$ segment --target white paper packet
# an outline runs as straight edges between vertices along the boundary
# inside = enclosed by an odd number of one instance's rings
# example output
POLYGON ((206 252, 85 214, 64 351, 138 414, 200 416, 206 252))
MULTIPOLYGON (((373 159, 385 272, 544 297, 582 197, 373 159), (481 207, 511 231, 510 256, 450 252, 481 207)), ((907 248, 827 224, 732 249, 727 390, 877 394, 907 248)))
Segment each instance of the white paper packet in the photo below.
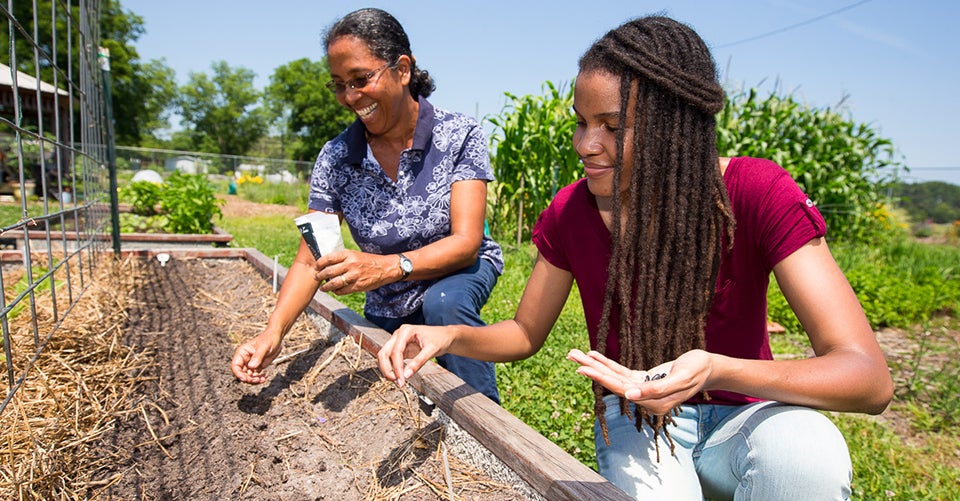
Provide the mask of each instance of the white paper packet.
POLYGON ((312 212, 295 218, 296 224, 315 259, 334 251, 343 249, 344 245, 338 215, 322 212, 312 212))

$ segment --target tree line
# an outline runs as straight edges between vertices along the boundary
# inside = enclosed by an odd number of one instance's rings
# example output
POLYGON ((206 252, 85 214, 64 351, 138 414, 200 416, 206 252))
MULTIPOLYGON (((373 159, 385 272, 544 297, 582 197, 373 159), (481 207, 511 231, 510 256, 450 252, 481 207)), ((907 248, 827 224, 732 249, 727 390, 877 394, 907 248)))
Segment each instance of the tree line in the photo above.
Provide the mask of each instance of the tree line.
POLYGON ((929 221, 938 224, 945 224, 960 221, 960 186, 940 181, 928 181, 917 183, 898 183, 893 186, 892 193, 898 200, 900 205, 907 213, 912 221, 920 223, 929 221))
MULTIPOLYGON (((234 155, 266 156, 299 160, 312 160, 324 143, 352 122, 354 118, 322 84, 330 79, 326 62, 301 59, 284 64, 275 70, 266 88, 261 90, 254 87, 255 72, 223 61, 212 62, 209 73, 191 72, 185 85, 177 85, 175 73, 162 58, 144 62, 134 44, 146 32, 143 18, 124 8, 118 0, 103 0, 100 4, 100 44, 110 51, 110 73, 115 139, 117 145, 162 148, 234 155), (181 118, 181 129, 166 137, 174 114, 181 118)), ((62 89, 70 77, 65 69, 70 67, 74 80, 80 74, 79 41, 54 40, 54 33, 67 33, 66 26, 80 18, 78 1, 38 1, 13 3, 11 14, 21 26, 0 33, 1 45, 9 48, 12 34, 17 70, 49 82, 56 80, 62 89)))

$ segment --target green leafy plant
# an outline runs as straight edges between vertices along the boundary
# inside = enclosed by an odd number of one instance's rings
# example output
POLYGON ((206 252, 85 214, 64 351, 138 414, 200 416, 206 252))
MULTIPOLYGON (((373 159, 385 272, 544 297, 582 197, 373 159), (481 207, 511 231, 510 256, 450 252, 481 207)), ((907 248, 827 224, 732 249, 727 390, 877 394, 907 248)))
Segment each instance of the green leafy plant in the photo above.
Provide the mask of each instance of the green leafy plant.
POLYGON ((221 206, 224 201, 216 197, 216 189, 203 174, 192 175, 174 172, 161 184, 143 181, 132 182, 119 190, 122 202, 131 204, 133 213, 120 215, 121 232, 164 232, 184 234, 203 234, 212 233, 215 219, 222 217, 221 206))
POLYGON ((121 233, 163 233, 166 231, 167 221, 166 217, 162 215, 147 216, 143 216, 132 213, 119 213, 119 224, 121 233))
MULTIPOLYGON (((908 327, 922 323, 934 317, 960 314, 960 254, 960 250, 947 246, 926 245, 904 240, 893 240, 868 246, 840 242, 832 247, 834 256, 857 295, 873 328, 892 327, 908 327)), ((777 286, 772 280, 768 294, 768 311, 771 318, 794 333, 803 333, 802 328, 777 286)))
POLYGON ((505 93, 509 100, 499 115, 485 119, 496 128, 491 136, 492 165, 496 179, 490 188, 490 212, 488 216, 491 232, 497 239, 503 239, 515 232, 517 243, 529 236, 536 218, 551 201, 557 190, 579 179, 582 175, 577 154, 572 142, 576 121, 571 109, 573 102, 572 86, 556 86, 549 81, 544 84, 544 96, 521 96, 505 93))
POLYGON ((203 234, 212 232, 214 224, 214 218, 222 217, 221 206, 224 202, 216 197, 214 188, 204 175, 189 175, 178 172, 174 172, 166 181, 160 194, 161 213, 167 217, 167 230, 173 233, 188 233, 203 234))
MULTIPOLYGON (((28 275, 24 274, 13 286, 12 295, 18 296, 28 289, 29 285, 28 279, 28 275)), ((29 306, 29 302, 25 300, 19 302, 11 308, 7 315, 7 319, 11 320, 17 317, 23 310, 29 306)), ((50 280, 45 280, 38 282, 33 292, 36 295, 42 294, 50 289, 50 280)), ((49 271, 49 269, 43 266, 33 267, 32 274, 35 280, 49 271)), ((62 283, 58 280, 55 285, 58 286, 62 283)), ((0 346, 3 346, 1 342, 0 346)))
POLYGON ((120 194, 120 198, 131 204, 131 213, 141 216, 152 216, 158 214, 158 206, 160 202, 161 189, 162 185, 152 182, 146 181, 136 181, 121 188, 120 194))

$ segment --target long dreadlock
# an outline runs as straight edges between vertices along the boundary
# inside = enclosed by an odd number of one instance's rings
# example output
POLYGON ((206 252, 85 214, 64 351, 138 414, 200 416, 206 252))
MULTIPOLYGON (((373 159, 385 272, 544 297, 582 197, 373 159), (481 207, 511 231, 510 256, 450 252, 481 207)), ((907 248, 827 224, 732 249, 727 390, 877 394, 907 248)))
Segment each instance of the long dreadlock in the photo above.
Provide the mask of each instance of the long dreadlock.
MULTIPOLYGON (((618 170, 622 167, 627 113, 621 113, 617 144, 619 152, 612 199, 612 250, 608 270, 608 279, 597 342, 600 353, 606 352, 607 330, 619 332, 620 364, 632 369, 647 369, 673 359, 690 350, 705 348, 705 324, 716 283, 725 238, 728 250, 733 243, 734 220, 719 168, 715 131, 715 115, 723 106, 724 93, 717 81, 715 64, 704 42, 691 28, 666 17, 653 16, 633 20, 604 35, 580 59, 579 72, 602 71, 621 78, 621 110, 634 105, 633 167, 627 192, 623 193, 618 170)), ((656 435, 663 433, 673 454, 674 444, 665 425, 671 423, 679 408, 664 416, 652 415, 636 405, 635 419, 638 431, 646 422, 656 435)), ((603 387, 594 382, 595 407, 605 442, 610 443, 604 416, 603 387)), ((621 414, 628 413, 628 401, 620 399, 621 414)))

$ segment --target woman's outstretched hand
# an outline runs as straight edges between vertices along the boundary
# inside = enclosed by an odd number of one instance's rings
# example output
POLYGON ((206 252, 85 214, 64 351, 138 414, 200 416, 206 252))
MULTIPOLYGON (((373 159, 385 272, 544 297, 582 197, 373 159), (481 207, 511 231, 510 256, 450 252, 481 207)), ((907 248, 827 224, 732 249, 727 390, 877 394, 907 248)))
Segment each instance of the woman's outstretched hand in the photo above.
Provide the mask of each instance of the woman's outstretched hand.
POLYGON ((590 378, 617 395, 624 397, 655 415, 664 415, 703 389, 709 375, 711 366, 710 354, 702 350, 693 350, 682 355, 673 361, 666 362, 648 370, 631 370, 595 351, 584 353, 576 348, 568 352, 568 359, 580 364, 577 373, 590 378))

